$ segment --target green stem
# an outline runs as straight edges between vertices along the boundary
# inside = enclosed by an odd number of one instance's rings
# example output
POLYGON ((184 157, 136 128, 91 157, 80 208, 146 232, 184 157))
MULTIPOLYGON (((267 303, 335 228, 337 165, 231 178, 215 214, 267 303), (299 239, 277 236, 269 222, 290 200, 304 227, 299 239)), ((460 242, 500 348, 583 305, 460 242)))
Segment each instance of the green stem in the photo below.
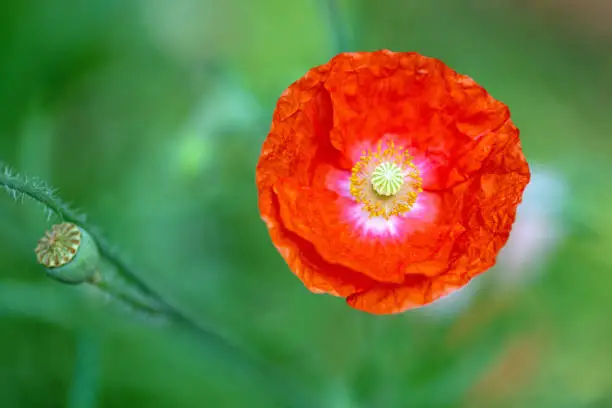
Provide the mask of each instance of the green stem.
POLYGON ((230 360, 251 374, 262 380, 264 386, 273 389, 278 396, 289 402, 290 407, 307 408, 320 405, 311 400, 312 396, 289 380, 285 374, 280 372, 268 363, 248 353, 218 333, 195 322, 166 301, 143 281, 100 234, 95 227, 86 222, 85 216, 76 212, 55 195, 54 191, 40 180, 25 178, 14 174, 7 167, 0 174, 0 185, 17 201, 27 197, 42 205, 47 214, 55 215, 64 221, 73 223, 87 231, 97 245, 102 261, 100 273, 100 281, 94 282, 102 290, 142 312, 165 316, 179 328, 195 336, 208 347, 215 350, 215 355, 230 360))
POLYGON ((157 300, 161 300, 160 296, 156 293, 141 279, 133 271, 114 249, 106 241, 98 231, 96 227, 88 223, 85 216, 71 209, 69 205, 65 203, 55 195, 54 191, 43 182, 36 179, 30 179, 14 175, 6 168, 0 174, 0 186, 4 187, 10 195, 17 199, 28 197, 41 204, 47 213, 55 215, 63 221, 70 222, 77 225, 88 232, 97 244, 101 256, 111 263, 126 280, 148 296, 157 300))
POLYGON ((99 349, 97 341, 89 332, 84 331, 78 334, 76 355, 72 386, 70 391, 68 403, 68 408, 94 408, 96 404, 96 399, 98 386, 99 364, 99 349))
POLYGON ((95 286, 120 302, 148 315, 166 315, 171 310, 165 306, 155 299, 148 296, 139 289, 126 282, 122 275, 118 273, 116 267, 102 258, 99 264, 99 271, 91 283, 95 286))

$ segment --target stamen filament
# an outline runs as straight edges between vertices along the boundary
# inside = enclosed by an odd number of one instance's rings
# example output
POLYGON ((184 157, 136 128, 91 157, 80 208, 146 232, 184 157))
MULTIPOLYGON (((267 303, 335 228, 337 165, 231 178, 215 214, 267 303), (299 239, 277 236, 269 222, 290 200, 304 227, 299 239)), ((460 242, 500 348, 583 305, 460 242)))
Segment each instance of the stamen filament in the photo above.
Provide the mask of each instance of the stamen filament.
POLYGON ((412 161, 412 158, 404 148, 397 148, 393 142, 389 142, 385 150, 380 142, 376 151, 364 151, 360 159, 353 167, 350 182, 350 191, 356 201, 363 204, 364 210, 368 212, 370 217, 381 217, 388 219, 394 215, 399 215, 411 210, 415 203, 418 195, 422 190, 422 180, 418 170, 412 161))

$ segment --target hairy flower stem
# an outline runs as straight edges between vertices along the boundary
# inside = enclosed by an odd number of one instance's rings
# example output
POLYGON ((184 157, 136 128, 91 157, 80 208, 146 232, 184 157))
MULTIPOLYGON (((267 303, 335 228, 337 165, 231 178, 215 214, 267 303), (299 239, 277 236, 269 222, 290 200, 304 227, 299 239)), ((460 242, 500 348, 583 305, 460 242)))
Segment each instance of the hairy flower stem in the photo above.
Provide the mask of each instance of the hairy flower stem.
POLYGON ((97 272, 87 282, 95 285, 115 299, 139 311, 152 316, 166 318, 171 325, 203 342, 207 349, 213 350, 215 356, 231 362, 237 367, 261 380, 264 385, 291 407, 300 408, 308 408, 321 405, 312 400, 312 395, 295 384, 284 374, 268 363, 253 355, 215 331, 203 326, 185 315, 179 310, 165 300, 142 280, 102 236, 95 227, 86 222, 85 216, 73 210, 69 206, 56 196, 55 191, 38 179, 22 177, 11 172, 9 168, 0 166, 0 184, 10 196, 19 202, 28 198, 41 205, 48 217, 55 216, 64 222, 72 223, 88 233, 89 237, 94 241, 99 253, 100 259, 97 272))
POLYGON ((47 186, 46 183, 34 178, 29 179, 13 174, 7 166, 0 173, 0 184, 7 192, 11 196, 17 200, 22 200, 25 198, 29 198, 41 204, 45 212, 49 216, 54 215, 64 221, 73 223, 87 231, 95 241, 102 257, 112 264, 128 283, 136 287, 144 293, 152 298, 160 297, 142 280, 137 276, 113 248, 106 241, 97 231, 97 228, 87 223, 85 216, 71 209, 69 205, 65 203, 55 195, 54 190, 47 186))
POLYGON ((117 270, 116 266, 105 260, 103 258, 100 263, 100 267, 99 271, 90 282, 113 298, 135 309, 148 315, 154 316, 158 315, 161 316, 170 314, 172 309, 141 291, 140 289, 129 284, 117 270))

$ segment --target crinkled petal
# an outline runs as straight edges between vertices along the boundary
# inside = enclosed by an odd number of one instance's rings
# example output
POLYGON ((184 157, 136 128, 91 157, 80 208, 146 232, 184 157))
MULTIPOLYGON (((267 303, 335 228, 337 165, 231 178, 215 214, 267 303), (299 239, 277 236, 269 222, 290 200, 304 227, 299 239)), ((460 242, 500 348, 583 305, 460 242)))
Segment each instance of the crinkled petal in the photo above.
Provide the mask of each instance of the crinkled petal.
POLYGON ((276 185, 274 189, 279 201, 281 219, 286 228, 312 244, 323 259, 334 264, 339 264, 382 282, 399 283, 403 282, 406 274, 422 273, 432 275, 436 275, 444 270, 448 260, 442 258, 450 252, 449 237, 455 225, 437 225, 429 220, 422 226, 420 220, 406 217, 395 217, 390 220, 377 220, 384 224, 379 231, 368 232, 358 227, 351 213, 362 211, 360 205, 331 191, 308 187, 300 187, 287 180, 276 185))
POLYGON ((461 286, 493 265, 498 252, 507 240, 524 189, 530 178, 529 169, 521 150, 518 130, 510 120, 508 107, 494 99, 470 78, 455 72, 439 61, 416 53, 371 52, 340 54, 327 64, 314 68, 288 88, 278 101, 269 135, 264 143, 256 174, 260 211, 274 243, 293 271, 311 290, 345 297, 351 306, 373 313, 394 313, 428 303, 461 286), (363 211, 350 195, 329 180, 331 174, 348 174, 363 149, 373 148, 378 141, 390 139, 408 150, 423 173, 423 198, 436 204, 414 209, 386 225, 363 218, 363 211), (425 211, 426 216, 418 220, 419 211, 425 211))

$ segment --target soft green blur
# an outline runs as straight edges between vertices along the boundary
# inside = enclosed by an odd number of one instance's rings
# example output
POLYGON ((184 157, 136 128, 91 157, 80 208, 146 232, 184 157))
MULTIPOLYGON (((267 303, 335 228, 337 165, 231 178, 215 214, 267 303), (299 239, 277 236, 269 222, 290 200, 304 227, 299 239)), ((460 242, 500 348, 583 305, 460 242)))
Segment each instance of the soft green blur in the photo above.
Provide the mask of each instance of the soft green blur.
MULTIPOLYGON (((232 339, 286 373, 321 403, 314 408, 612 408, 612 210, 612 137, 612 37, 595 25, 605 11, 589 8, 565 9, 550 2, 538 9, 519 1, 429 0, 347 0, 332 14, 326 0, 54 0, 0 1, 0 159, 24 174, 40 177, 59 189, 59 194, 87 214, 123 252, 147 282, 188 315, 232 339), (346 46, 356 50, 412 50, 438 58, 485 86, 494 96, 509 105, 534 174, 511 240, 495 267, 464 290, 432 306, 396 316, 374 317, 348 308, 341 299, 309 293, 291 273, 271 243, 258 213, 254 169, 277 96, 295 79, 346 46)), ((223 357, 203 343, 111 304, 101 307, 90 291, 50 281, 36 264, 33 249, 49 223, 41 209, 29 200, 19 205, 2 192, 0 202, 0 408, 245 407, 283 408, 291 403, 272 394, 275 385, 241 370, 239 361, 223 357)))

